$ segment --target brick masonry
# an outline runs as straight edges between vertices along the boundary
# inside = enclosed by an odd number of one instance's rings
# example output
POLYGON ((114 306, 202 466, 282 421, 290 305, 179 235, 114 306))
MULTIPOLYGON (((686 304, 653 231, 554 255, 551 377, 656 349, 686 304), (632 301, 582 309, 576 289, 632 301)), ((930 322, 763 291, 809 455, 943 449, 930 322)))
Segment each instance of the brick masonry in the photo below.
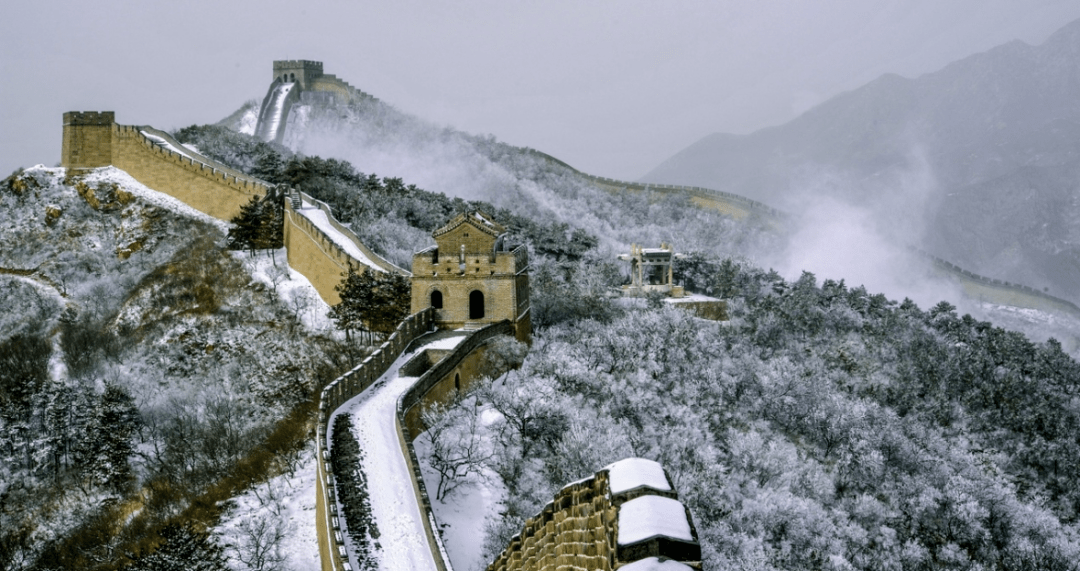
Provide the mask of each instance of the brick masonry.
POLYGON ((631 545, 617 545, 619 508, 623 503, 645 495, 656 495, 677 499, 675 492, 642 487, 612 495, 609 485, 609 471, 605 468, 589 478, 567 485, 535 516, 527 520, 521 532, 513 538, 505 550, 487 567, 487 571, 613 571, 626 564, 651 556, 664 557, 681 562, 693 568, 700 569, 700 548, 690 514, 686 511, 687 520, 690 524, 693 542, 659 536, 651 537, 631 545))
POLYGON ((515 324, 515 336, 525 341, 531 333, 527 249, 523 246, 511 246, 504 243, 505 229, 480 212, 469 212, 458 215, 445 226, 432 233, 437 245, 414 254, 412 268, 412 313, 431 306, 436 309, 436 322, 440 327, 454 329, 493 323, 505 320, 515 324))

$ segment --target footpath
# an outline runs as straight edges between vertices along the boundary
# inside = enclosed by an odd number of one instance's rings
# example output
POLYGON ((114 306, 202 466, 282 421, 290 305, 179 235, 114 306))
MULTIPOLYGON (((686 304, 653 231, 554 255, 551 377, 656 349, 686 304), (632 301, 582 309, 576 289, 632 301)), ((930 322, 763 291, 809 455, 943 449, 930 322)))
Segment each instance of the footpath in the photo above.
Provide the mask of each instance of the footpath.
MULTIPOLYGON (((355 434, 364 453, 362 469, 366 478, 373 518, 378 528, 380 548, 375 556, 380 569, 391 571, 407 569, 414 571, 437 571, 427 539, 421 509, 417 502, 411 479, 411 473, 405 461, 395 423, 398 400, 420 377, 399 376, 400 369, 411 359, 428 349, 452 349, 468 337, 464 332, 452 335, 436 334, 420 339, 412 349, 402 354, 372 386, 337 409, 334 415, 343 414, 351 415, 355 434)), ((352 545, 347 533, 343 533, 351 561, 356 561, 352 545)), ((332 417, 327 426, 334 426, 332 417)), ((327 433, 328 447, 331 434, 327 433)))

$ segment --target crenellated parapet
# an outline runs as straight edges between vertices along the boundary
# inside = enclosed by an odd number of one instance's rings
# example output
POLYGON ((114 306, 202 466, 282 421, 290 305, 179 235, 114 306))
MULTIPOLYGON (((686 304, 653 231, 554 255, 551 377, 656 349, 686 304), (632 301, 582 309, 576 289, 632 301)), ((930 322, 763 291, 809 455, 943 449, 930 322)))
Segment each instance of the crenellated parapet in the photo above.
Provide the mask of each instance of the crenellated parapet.
POLYGON ((207 214, 227 221, 240 212, 240 207, 254 196, 265 196, 269 191, 269 184, 228 167, 185 147, 165 132, 145 126, 118 125, 113 112, 66 112, 64 116, 61 165, 72 170, 90 169, 111 165, 125 171, 142 184, 172 196, 207 214))
POLYGON ((696 530, 689 512, 679 500, 670 479, 661 465, 653 461, 640 458, 629 458, 607 466, 590 477, 567 485, 535 516, 526 521, 522 531, 512 539, 509 546, 487 567, 487 571, 579 571, 629 569, 653 569, 652 564, 667 561, 666 569, 701 569, 701 552, 696 530))

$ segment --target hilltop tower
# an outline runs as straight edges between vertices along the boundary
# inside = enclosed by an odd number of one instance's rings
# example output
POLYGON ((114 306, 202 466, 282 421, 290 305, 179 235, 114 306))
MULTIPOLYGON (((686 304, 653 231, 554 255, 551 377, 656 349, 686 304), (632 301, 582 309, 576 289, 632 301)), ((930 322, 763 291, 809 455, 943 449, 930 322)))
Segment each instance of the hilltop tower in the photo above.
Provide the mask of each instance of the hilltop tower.
POLYGON ((296 82, 302 90, 312 89, 314 81, 323 75, 323 62, 304 60, 278 60, 273 62, 273 77, 272 81, 279 80, 285 83, 296 82))
POLYGON ((473 210, 458 215, 446 225, 432 232, 437 245, 416 253, 413 258, 412 296, 411 311, 415 313, 428 307, 436 308, 436 326, 443 328, 477 328, 507 319, 514 324, 516 337, 520 340, 527 340, 531 333, 527 251, 524 245, 509 245, 505 239, 506 229, 481 211, 473 210))
POLYGON ((61 166, 68 168, 94 168, 111 165, 113 161, 112 150, 113 129, 115 124, 115 113, 111 111, 101 112, 73 112, 63 113, 63 129, 61 166))

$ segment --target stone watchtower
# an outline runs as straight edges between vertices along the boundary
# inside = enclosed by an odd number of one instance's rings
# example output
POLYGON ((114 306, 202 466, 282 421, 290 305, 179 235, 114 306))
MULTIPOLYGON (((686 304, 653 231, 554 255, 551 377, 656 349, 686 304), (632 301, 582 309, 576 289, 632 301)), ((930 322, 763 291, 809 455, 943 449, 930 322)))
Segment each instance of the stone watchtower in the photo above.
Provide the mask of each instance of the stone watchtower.
POLYGON ((279 80, 285 83, 297 83, 302 90, 307 90, 311 89, 313 81, 323 75, 323 62, 304 60, 279 60, 273 62, 273 77, 272 81, 279 80))
POLYGON ((68 168, 96 168, 112 164, 112 141, 115 118, 114 112, 64 112, 63 117, 63 129, 61 166, 68 168))
POLYGON ((483 212, 474 210, 460 214, 432 233, 437 245, 414 254, 412 268, 412 314, 431 306, 436 309, 436 325, 442 328, 477 328, 507 319, 515 325, 516 338, 526 341, 531 333, 527 251, 524 245, 510 245, 505 242, 506 229, 483 212))

